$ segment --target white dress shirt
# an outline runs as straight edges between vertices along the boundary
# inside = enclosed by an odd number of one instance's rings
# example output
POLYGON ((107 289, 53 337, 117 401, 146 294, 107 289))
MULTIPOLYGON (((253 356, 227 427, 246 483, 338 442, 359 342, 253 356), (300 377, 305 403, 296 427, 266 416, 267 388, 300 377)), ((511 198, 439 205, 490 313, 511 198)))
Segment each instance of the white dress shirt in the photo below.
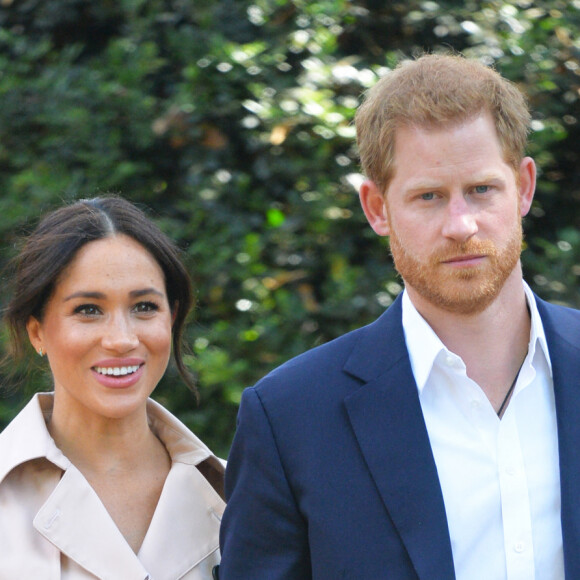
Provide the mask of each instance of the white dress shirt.
POLYGON ((560 488, 556 416, 550 358, 543 327, 532 292, 524 282, 531 319, 531 330, 527 356, 520 371, 512 396, 501 421, 480 386, 467 376, 465 364, 460 357, 448 350, 415 308, 406 292, 403 296, 403 324, 406 342, 444 498, 457 580, 563 580, 564 573, 560 511, 560 488))

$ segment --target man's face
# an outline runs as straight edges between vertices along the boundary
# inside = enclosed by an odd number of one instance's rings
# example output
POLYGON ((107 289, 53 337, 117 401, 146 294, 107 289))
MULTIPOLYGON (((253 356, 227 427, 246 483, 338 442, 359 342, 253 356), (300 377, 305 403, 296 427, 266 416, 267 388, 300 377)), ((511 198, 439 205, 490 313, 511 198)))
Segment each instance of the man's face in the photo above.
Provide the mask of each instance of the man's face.
POLYGON ((391 252, 397 269, 404 280, 411 297, 447 311, 470 314, 482 311, 497 297, 519 260, 522 242, 520 190, 514 171, 504 160, 493 123, 489 115, 482 115, 456 127, 431 129, 405 127, 398 129, 395 150, 395 172, 386 192, 385 201, 391 252))

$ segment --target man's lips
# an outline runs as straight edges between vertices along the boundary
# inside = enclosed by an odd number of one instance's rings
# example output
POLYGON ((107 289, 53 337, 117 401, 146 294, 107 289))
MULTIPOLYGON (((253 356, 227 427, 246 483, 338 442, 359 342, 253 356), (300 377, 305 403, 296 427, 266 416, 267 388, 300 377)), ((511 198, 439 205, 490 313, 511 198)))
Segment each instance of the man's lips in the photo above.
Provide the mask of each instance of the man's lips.
POLYGON ((465 266, 475 264, 480 262, 487 256, 484 254, 471 254, 467 255, 463 255, 451 257, 440 261, 440 263, 446 264, 453 265, 465 266))

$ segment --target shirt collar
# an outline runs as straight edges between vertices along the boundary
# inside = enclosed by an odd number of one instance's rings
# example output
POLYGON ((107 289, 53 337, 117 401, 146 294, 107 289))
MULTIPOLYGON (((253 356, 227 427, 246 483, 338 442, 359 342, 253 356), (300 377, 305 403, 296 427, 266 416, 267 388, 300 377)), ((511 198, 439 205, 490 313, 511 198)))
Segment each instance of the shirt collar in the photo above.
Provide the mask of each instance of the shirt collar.
POLYGON ((539 344, 544 355, 550 371, 550 375, 552 375, 552 368, 546 336, 540 315, 537 306, 535 297, 531 289, 524 280, 524 288, 531 317, 531 327, 529 349, 530 360, 533 360, 535 352, 536 344, 539 344))
MULTIPOLYGON (((447 349, 427 322, 419 313, 413 304, 406 290, 404 290, 402 300, 402 321, 406 343, 415 380, 420 393, 423 389, 431 372, 436 358, 442 353, 454 357, 458 356, 447 349)), ((551 373, 552 368, 545 333, 534 295, 527 283, 523 281, 524 289, 531 317, 531 329, 527 360, 533 361, 536 351, 536 345, 539 344, 551 373)))

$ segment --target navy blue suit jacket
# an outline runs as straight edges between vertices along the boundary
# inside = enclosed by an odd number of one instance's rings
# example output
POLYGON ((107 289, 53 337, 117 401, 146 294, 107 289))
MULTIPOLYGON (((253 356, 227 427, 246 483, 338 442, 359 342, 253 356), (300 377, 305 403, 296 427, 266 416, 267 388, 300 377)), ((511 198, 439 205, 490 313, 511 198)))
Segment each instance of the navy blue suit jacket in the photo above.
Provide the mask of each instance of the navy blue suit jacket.
MULTIPOLYGON (((455 576, 449 535, 442 494, 404 338, 400 297, 377 321, 297 357, 272 372, 253 387, 244 391, 226 475, 227 508, 222 523, 220 580, 337 580, 341 579, 398 580, 452 580, 455 576)), ((566 578, 580 579, 580 312, 538 300, 552 362, 557 413, 561 479, 562 519, 566 578)))

